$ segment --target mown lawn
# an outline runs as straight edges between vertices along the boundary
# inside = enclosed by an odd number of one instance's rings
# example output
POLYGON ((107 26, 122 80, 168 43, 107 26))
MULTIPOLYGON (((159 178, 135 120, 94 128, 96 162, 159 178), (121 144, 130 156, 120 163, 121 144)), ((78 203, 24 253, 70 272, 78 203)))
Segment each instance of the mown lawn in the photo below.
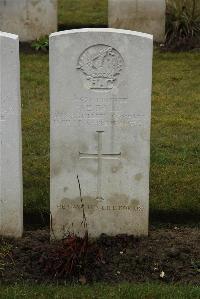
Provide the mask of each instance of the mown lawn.
POLYGON ((81 0, 83 1, 77 0, 58 0, 58 11, 59 27, 62 29, 72 28, 91 27, 106 27, 108 18, 107 16, 108 12, 107 8, 108 6, 108 0, 81 0))
POLYGON ((23 171, 24 193, 24 207, 25 215, 28 211, 33 214, 42 212, 49 211, 49 144, 50 140, 49 135, 50 135, 49 124, 49 100, 48 83, 49 85, 48 76, 48 55, 36 54, 31 55, 25 54, 21 54, 21 84, 22 106, 23 147, 23 171))
POLYGON ((151 158, 150 201, 151 210, 171 212, 179 215, 183 212, 193 215, 200 212, 200 193, 199 189, 200 173, 199 161, 200 155, 200 108, 199 104, 200 98, 200 57, 199 53, 159 53, 157 52, 154 57, 153 78, 152 118, 151 158))
POLYGON ((102 298, 111 299, 124 299, 122 298, 131 299, 137 298, 154 299, 169 299, 173 298, 180 299, 194 299, 199 298, 200 294, 200 288, 196 286, 185 286, 157 284, 149 284, 146 283, 142 284, 129 284, 109 285, 97 284, 89 286, 61 286, 39 285, 35 286, 23 285, 17 285, 6 287, 7 286, 0 287, 0 299, 14 299, 28 298, 35 299, 33 298, 41 299, 46 298, 51 299, 104 299, 102 298))
MULTIPOLYGON (((199 186, 200 176, 199 166, 200 120, 200 110, 199 106, 200 96, 200 55, 196 53, 161 53, 156 50, 154 55, 153 78, 152 119, 151 152, 150 193, 150 208, 153 215, 169 214, 169 217, 179 214, 186 215, 190 218, 197 217, 200 212, 199 200, 200 196, 199 186)), ((49 212, 49 103, 48 80, 48 54, 21 54, 21 71, 23 131, 23 156, 24 178, 24 197, 25 213, 49 212)))

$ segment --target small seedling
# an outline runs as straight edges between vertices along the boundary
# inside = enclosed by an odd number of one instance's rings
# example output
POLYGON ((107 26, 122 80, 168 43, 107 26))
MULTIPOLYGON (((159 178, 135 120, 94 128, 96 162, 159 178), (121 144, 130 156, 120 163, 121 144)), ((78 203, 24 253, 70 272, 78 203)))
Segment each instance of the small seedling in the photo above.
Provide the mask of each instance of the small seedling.
POLYGON ((31 47, 37 51, 42 51, 47 52, 49 48, 49 41, 47 36, 46 36, 44 37, 43 37, 35 41, 31 44, 31 47))

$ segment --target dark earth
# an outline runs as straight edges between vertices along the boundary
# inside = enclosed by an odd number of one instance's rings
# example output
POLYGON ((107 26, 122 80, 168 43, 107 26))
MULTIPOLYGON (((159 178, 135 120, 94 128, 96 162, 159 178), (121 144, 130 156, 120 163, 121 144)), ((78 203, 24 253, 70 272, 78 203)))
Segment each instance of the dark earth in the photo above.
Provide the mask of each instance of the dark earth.
POLYGON ((131 236, 121 235, 114 237, 110 237, 103 235, 98 239, 94 241, 89 241, 86 233, 85 237, 81 239, 72 235, 61 241, 57 241, 50 244, 48 230, 38 230, 25 232, 24 237, 18 240, 3 238, 0 239, 0 281, 6 283, 11 283, 23 281, 32 282, 54 282, 58 283, 77 282, 82 284, 96 282, 118 282, 122 281, 135 282, 147 282, 163 281, 167 283, 175 282, 196 284, 200 284, 200 230, 196 227, 181 227, 174 226, 167 228, 150 227, 149 237, 145 237, 139 238, 131 236))

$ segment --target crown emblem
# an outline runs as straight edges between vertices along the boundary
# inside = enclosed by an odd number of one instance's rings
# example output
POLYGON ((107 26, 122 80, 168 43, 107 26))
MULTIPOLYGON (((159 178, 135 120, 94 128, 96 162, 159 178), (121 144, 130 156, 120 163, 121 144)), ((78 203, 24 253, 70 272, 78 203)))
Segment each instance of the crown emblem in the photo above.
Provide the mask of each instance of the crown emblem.
POLYGON ((83 52, 79 57, 77 69, 81 71, 84 76, 85 82, 84 80, 84 84, 90 89, 102 90, 107 89, 112 89, 117 82, 117 80, 123 68, 124 63, 123 59, 119 53, 113 48, 109 46, 105 45, 95 45, 90 47, 83 52))

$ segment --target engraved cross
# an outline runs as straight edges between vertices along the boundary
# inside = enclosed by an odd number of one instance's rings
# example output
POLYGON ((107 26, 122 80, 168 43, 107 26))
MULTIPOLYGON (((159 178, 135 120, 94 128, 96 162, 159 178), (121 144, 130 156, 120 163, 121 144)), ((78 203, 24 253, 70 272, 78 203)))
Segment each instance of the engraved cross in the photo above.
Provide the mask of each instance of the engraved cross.
POLYGON ((98 153, 94 154, 86 153, 80 153, 79 151, 79 158, 82 159, 96 159, 98 160, 97 179, 97 197, 96 199, 100 200, 104 199, 102 197, 102 161, 105 160, 112 160, 117 159, 119 160, 121 156, 121 153, 111 154, 106 154, 102 153, 102 133, 103 135, 104 131, 97 131, 98 137, 98 153))

